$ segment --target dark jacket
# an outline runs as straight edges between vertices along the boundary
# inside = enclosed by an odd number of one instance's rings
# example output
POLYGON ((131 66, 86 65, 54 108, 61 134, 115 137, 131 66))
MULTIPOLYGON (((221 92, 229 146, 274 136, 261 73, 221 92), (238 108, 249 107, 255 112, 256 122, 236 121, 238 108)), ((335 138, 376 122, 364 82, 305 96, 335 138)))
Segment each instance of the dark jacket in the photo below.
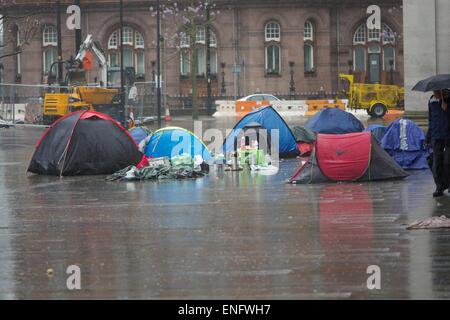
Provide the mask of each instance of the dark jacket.
POLYGON ((435 140, 443 140, 450 139, 449 112, 442 109, 441 105, 441 101, 433 97, 429 101, 428 107, 429 115, 429 129, 427 133, 426 140, 429 143, 435 140))

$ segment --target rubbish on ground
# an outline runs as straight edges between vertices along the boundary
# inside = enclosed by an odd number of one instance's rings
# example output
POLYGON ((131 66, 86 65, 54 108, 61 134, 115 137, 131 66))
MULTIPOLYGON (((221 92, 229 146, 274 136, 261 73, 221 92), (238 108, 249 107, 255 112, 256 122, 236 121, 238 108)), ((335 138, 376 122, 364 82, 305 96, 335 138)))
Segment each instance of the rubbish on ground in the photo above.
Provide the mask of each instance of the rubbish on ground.
POLYGON ((159 158, 150 158, 148 161, 148 166, 151 167, 156 167, 161 165, 165 166, 169 166, 170 164, 170 159, 166 157, 163 157, 159 158))
MULTIPOLYGON (((124 180, 129 181, 173 179, 193 179, 202 177, 209 172, 209 166, 204 161, 196 167, 194 161, 189 154, 181 154, 183 155, 173 157, 168 164, 166 158, 152 159, 149 160, 150 164, 153 160, 155 165, 150 165, 142 168, 138 168, 134 166, 129 166, 118 171, 106 178, 109 181, 120 181, 124 180)), ((197 157, 197 161, 201 160, 197 157)))
POLYGON ((369 132, 340 135, 318 134, 314 152, 310 159, 298 169, 290 179, 290 183, 306 184, 315 183, 323 183, 335 181, 369 181, 406 178, 409 175, 382 149, 369 132))
POLYGON ((416 229, 424 229, 445 228, 450 228, 450 219, 448 218, 444 215, 443 215, 439 217, 436 216, 418 220, 408 225, 407 229, 409 230, 416 229))

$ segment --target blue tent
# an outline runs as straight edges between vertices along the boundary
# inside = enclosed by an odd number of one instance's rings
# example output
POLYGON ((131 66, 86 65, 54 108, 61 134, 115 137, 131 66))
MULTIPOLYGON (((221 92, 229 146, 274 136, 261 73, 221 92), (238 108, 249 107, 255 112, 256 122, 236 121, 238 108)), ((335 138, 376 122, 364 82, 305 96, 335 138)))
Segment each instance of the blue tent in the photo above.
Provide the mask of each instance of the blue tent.
POLYGON ((145 150, 145 154, 150 157, 156 158, 161 157, 167 157, 171 158, 178 155, 185 154, 183 153, 189 154, 193 157, 196 155, 201 155, 206 162, 212 160, 211 154, 202 141, 191 132, 182 128, 176 127, 165 127, 154 132, 149 141, 145 150))
POLYGON ((326 108, 316 114, 306 123, 305 127, 317 133, 328 134, 343 134, 360 132, 364 131, 364 127, 362 123, 352 114, 342 110, 338 108, 326 108))
POLYGON ((368 126, 365 131, 367 132, 371 132, 374 137, 375 137, 376 141, 381 142, 382 139, 386 131, 386 126, 377 124, 372 124, 368 126))
POLYGON ((291 130, 281 116, 270 106, 266 106, 249 113, 238 122, 225 140, 223 145, 224 153, 226 153, 234 151, 234 141, 247 126, 255 126, 255 124, 259 124, 261 128, 267 131, 268 140, 271 140, 274 144, 277 141, 272 141, 274 134, 273 130, 278 130, 279 144, 279 154, 281 157, 296 156, 298 152, 296 140, 291 130))
POLYGON ((386 150, 397 163, 405 169, 428 169, 427 157, 430 153, 429 149, 424 148, 425 134, 413 121, 404 119, 398 119, 393 122, 387 127, 386 132, 381 141, 381 147, 386 150))
POLYGON ((136 143, 137 144, 139 145, 151 132, 147 129, 142 127, 135 127, 129 130, 130 134, 136 143))

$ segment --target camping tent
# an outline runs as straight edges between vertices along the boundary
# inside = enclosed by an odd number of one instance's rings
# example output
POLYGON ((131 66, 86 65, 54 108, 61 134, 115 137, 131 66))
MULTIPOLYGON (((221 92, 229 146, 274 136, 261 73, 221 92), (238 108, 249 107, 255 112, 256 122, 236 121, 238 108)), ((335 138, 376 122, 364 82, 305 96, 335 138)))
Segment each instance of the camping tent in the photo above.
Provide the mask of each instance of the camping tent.
POLYGON ((213 160, 211 154, 202 141, 191 132, 185 129, 177 127, 167 127, 155 131, 148 141, 145 154, 150 157, 156 158, 163 157, 171 158, 178 155, 184 154, 190 154, 192 158, 197 155, 201 155, 204 160, 207 161, 213 160))
POLYGON ((380 143, 386 131, 387 127, 382 125, 376 124, 371 124, 366 128, 365 132, 371 132, 375 138, 380 143))
MULTIPOLYGON (((240 137, 245 135, 246 128, 254 127, 255 123, 260 125, 260 132, 265 131, 268 139, 274 144, 279 143, 279 156, 283 157, 294 156, 298 154, 297 146, 295 138, 291 130, 281 116, 270 106, 266 106, 249 113, 238 122, 225 140, 223 146, 224 153, 234 152, 235 148, 235 139, 239 139, 240 137), (277 139, 274 135, 278 135, 277 139)), ((269 145, 271 143, 263 143, 269 145)))
POLYGON ((405 169, 428 169, 427 157, 428 157, 430 153, 428 149, 424 147, 425 135, 421 128, 416 125, 413 121, 405 119, 398 119, 390 124, 386 130, 386 132, 381 141, 381 145, 399 165, 405 169))
POLYGON ((296 171, 289 181, 293 183, 305 184, 312 183, 322 183, 334 181, 369 181, 404 178, 408 175, 378 144, 369 132, 338 135, 318 134, 314 153, 308 161, 296 171))
POLYGON ((28 169, 29 172, 40 174, 67 176, 79 175, 110 174, 130 165, 137 165, 143 156, 138 150, 137 146, 127 130, 110 117, 101 113, 88 111, 78 111, 65 116, 59 119, 49 127, 36 145, 36 149, 28 169))
POLYGON ((312 131, 305 127, 301 126, 295 126, 291 129, 295 137, 297 143, 297 147, 301 156, 305 157, 310 155, 314 147, 314 145, 316 138, 316 134, 312 131))
POLYGON ((145 127, 137 126, 138 127, 134 127, 129 130, 130 134, 136 143, 137 144, 139 145, 147 136, 151 134, 151 132, 147 129, 145 127))
POLYGON ((326 108, 316 114, 306 123, 305 127, 317 133, 328 134, 342 134, 360 132, 364 131, 364 127, 362 123, 352 114, 338 108, 326 108))

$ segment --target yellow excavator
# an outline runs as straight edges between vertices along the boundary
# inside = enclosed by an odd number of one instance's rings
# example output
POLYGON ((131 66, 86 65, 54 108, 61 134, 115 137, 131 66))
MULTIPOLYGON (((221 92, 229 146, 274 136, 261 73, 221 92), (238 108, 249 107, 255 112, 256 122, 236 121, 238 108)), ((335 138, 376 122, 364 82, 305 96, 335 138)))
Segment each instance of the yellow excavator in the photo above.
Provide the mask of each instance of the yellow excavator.
MULTIPOLYGON (((108 69, 106 58, 97 45, 93 40, 92 35, 88 35, 75 58, 64 62, 67 71, 65 80, 63 86, 54 87, 54 93, 51 85, 49 86, 50 92, 46 93, 44 99, 44 107, 43 118, 44 124, 51 124, 60 117, 75 111, 82 110, 92 110, 101 112, 109 115, 124 124, 124 112, 121 107, 119 89, 117 88, 107 88, 108 82, 108 78, 118 78, 114 73, 119 73, 120 78, 120 68, 108 69), (87 55, 96 57, 101 71, 101 80, 99 86, 88 86, 86 79, 86 71, 83 64, 87 55)), ((53 68, 60 63, 56 62, 50 67, 50 75, 52 75, 53 68)))

